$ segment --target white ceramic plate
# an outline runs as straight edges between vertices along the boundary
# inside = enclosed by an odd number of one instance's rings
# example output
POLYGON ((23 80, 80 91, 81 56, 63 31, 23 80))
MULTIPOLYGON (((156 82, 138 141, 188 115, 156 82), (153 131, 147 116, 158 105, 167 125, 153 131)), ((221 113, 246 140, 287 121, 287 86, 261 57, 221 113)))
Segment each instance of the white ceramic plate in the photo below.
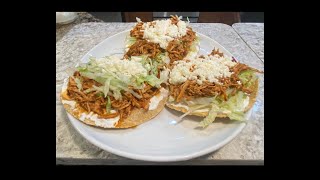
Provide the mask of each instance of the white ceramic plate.
MULTIPOLYGON (((233 139, 244 127, 246 123, 237 122, 219 118, 211 125, 205 129, 197 128, 198 123, 204 118, 191 116, 186 116, 182 122, 175 124, 175 119, 183 114, 167 108, 165 108, 161 113, 151 120, 134 128, 128 129, 104 129, 92 127, 85 124, 74 118, 68 113, 68 117, 73 125, 80 134, 93 144, 109 152, 125 157, 133 159, 149 161, 176 161, 187 160, 207 154, 220 148, 233 139)), ((106 39, 88 52, 80 61, 87 63, 89 56, 102 57, 107 55, 119 53, 119 56, 123 55, 125 38, 129 33, 129 31, 124 31, 106 39)), ((215 41, 208 37, 198 33, 200 40, 200 54, 209 54, 214 47, 219 48, 225 55, 232 56, 229 52, 215 41)), ((246 117, 250 117, 251 111, 249 111, 246 117)))

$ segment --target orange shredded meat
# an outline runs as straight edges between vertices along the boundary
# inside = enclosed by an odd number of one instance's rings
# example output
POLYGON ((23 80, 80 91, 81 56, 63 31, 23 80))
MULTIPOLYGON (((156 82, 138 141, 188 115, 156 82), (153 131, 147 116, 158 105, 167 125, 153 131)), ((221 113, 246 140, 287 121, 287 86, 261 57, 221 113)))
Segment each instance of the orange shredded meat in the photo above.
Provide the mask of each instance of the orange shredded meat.
POLYGON ((221 84, 213 83, 206 81, 202 81, 204 82, 200 85, 195 81, 197 80, 188 80, 183 83, 184 84, 174 85, 170 85, 169 89, 170 91, 170 95, 174 98, 176 102, 180 102, 184 99, 187 100, 191 100, 194 98, 203 97, 207 97, 216 96, 214 95, 222 96, 224 100, 228 99, 226 90, 229 88, 234 89, 231 93, 233 96, 236 92, 236 90, 240 90, 244 92, 249 94, 253 92, 253 90, 249 88, 245 88, 243 84, 239 84, 236 82, 240 81, 239 77, 238 76, 240 72, 244 70, 249 69, 253 70, 257 72, 261 72, 244 64, 238 63, 236 65, 231 68, 230 67, 230 71, 234 73, 230 76, 232 77, 225 78, 221 78, 218 80, 222 83, 221 84))
POLYGON ((216 54, 220 56, 221 57, 225 56, 224 55, 221 51, 220 53, 218 48, 216 51, 215 48, 214 48, 211 53, 210 55, 216 55, 216 54))
POLYGON ((143 26, 143 22, 139 22, 130 32, 130 36, 132 37, 136 37, 138 39, 142 39, 144 34, 143 31, 144 30, 143 26))
POLYGON ((85 91, 90 88, 94 85, 98 87, 102 85, 94 80, 87 78, 83 76, 77 71, 74 73, 74 77, 80 79, 82 84, 82 88, 83 89, 79 90, 75 81, 71 76, 69 79, 67 90, 67 94, 71 99, 76 101, 80 106, 88 112, 93 112, 97 114, 99 118, 113 118, 120 115, 120 121, 128 117, 134 108, 142 108, 148 111, 150 99, 157 94, 160 93, 160 89, 153 87, 148 84, 145 84, 145 88, 140 90, 133 89, 132 87, 128 87, 142 96, 141 100, 137 98, 128 92, 122 92, 122 100, 117 100, 112 96, 110 96, 111 106, 116 112, 114 113, 107 112, 106 108, 107 98, 103 97, 103 93, 97 91, 93 91, 86 93, 85 91))
POLYGON ((169 54, 170 62, 172 63, 177 60, 182 60, 187 55, 191 48, 192 44, 195 40, 196 39, 196 35, 194 31, 189 27, 187 27, 187 31, 186 35, 182 37, 175 40, 170 41, 166 49, 169 54))
POLYGON ((153 59, 154 58, 160 53, 164 51, 161 47, 160 49, 160 45, 156 43, 149 42, 146 40, 137 40, 129 49, 127 53, 123 56, 127 59, 132 56, 149 55, 147 56, 153 59))
MULTIPOLYGON (((132 45, 130 47, 128 51, 124 56, 124 58, 128 59, 132 56, 147 55, 151 58, 153 58, 157 56, 160 52, 164 52, 167 51, 170 59, 170 63, 171 63, 177 60, 181 60, 186 57, 191 48, 192 44, 196 39, 196 33, 189 27, 187 27, 187 31, 185 35, 179 38, 176 38, 168 43, 168 45, 166 49, 162 49, 159 45, 160 44, 156 43, 148 42, 147 40, 143 40, 144 30, 143 26, 143 22, 139 22, 130 32, 130 36, 132 37, 136 37, 137 41, 132 45)), ((180 21, 179 20, 178 16, 171 16, 171 22, 176 25, 180 21)), ((153 26, 155 22, 149 22, 150 25, 153 26)))
POLYGON ((175 16, 171 15, 170 14, 171 18, 170 19, 172 24, 178 25, 176 24, 179 22, 179 18, 176 14, 175 16))

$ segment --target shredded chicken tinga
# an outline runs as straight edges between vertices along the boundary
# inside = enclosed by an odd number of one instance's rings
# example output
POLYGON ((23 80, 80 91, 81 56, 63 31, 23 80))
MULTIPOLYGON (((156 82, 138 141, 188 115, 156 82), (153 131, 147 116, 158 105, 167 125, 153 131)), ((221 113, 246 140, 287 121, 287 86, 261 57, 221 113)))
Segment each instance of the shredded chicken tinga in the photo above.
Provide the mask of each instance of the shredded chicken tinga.
POLYGON ((164 49, 160 48, 159 44, 153 43, 146 40, 141 40, 139 39, 132 45, 128 51, 124 56, 125 59, 127 59, 131 57, 131 56, 135 56, 146 55, 150 58, 154 59, 156 56, 162 52, 164 52, 164 49))
MULTIPOLYGON (((137 38, 137 41, 130 47, 128 51, 124 56, 125 58, 129 58, 132 56, 148 55, 151 58, 153 58, 161 52, 163 52, 167 51, 170 59, 170 63, 171 63, 177 60, 180 60, 187 56, 188 52, 189 52, 193 42, 196 40, 196 34, 192 29, 191 27, 187 27, 187 31, 185 35, 179 38, 175 38, 174 40, 170 41, 166 49, 160 48, 159 44, 153 43, 143 39, 144 31, 143 24, 144 23, 140 22, 130 31, 130 36, 133 37, 137 38)), ((171 20, 172 24, 177 24, 179 20, 180 19, 176 16, 171 16, 171 20)))
POLYGON ((170 61, 171 63, 177 60, 181 60, 182 59, 187 55, 190 49, 192 44, 196 38, 196 35, 194 31, 189 27, 188 26, 187 34, 180 39, 178 39, 171 41, 166 49, 169 55, 170 61))
MULTIPOLYGON (((245 87, 245 85, 241 83, 237 83, 240 81, 239 76, 240 73, 246 70, 252 70, 259 73, 263 72, 253 68, 241 63, 237 62, 237 64, 230 68, 230 72, 234 72, 230 77, 224 78, 220 78, 219 81, 221 84, 212 83, 205 80, 200 86, 195 80, 188 80, 183 83, 179 85, 169 85, 170 91, 170 95, 174 98, 176 102, 180 102, 184 99, 188 101, 200 97, 204 97, 221 96, 226 102, 228 99, 227 90, 232 88, 231 96, 235 95, 236 91, 242 91, 248 94, 250 94, 254 91, 253 86, 245 87)), ((210 55, 218 55, 222 58, 224 56, 222 52, 219 52, 219 49, 213 49, 210 55)), ((237 61, 233 58, 233 63, 237 61)), ((204 58, 203 56, 199 56, 200 58, 204 58)), ((192 69, 189 70, 192 71, 192 69)), ((189 60, 184 60, 187 61, 189 60)))
POLYGON ((243 84, 239 84, 236 82, 240 80, 238 76, 240 72, 247 69, 251 69, 257 71, 255 72, 259 72, 258 70, 251 68, 245 64, 237 63, 237 65, 232 68, 230 72, 234 72, 230 78, 221 78, 220 81, 223 84, 221 85, 204 81, 201 85, 197 84, 195 80, 188 80, 183 83, 184 84, 176 85, 170 85, 170 95, 174 98, 176 102, 180 102, 183 99, 188 100, 192 100, 193 98, 202 97, 208 97, 218 95, 222 95, 224 100, 227 100, 228 98, 226 91, 227 89, 232 88, 233 90, 231 94, 232 95, 233 95, 238 91, 236 90, 240 90, 249 94, 253 92, 253 89, 247 88, 245 88, 243 84))
POLYGON ((93 87, 93 85, 98 87, 102 85, 96 81, 83 76, 77 71, 74 73, 74 77, 80 79, 82 83, 82 90, 79 90, 75 81, 74 78, 70 77, 67 88, 67 94, 70 99, 75 100, 82 108, 88 112, 93 112, 97 114, 99 118, 113 118, 120 115, 120 120, 126 119, 130 114, 131 111, 135 108, 142 108, 148 111, 150 99, 161 91, 159 88, 153 87, 146 83, 144 88, 139 90, 131 88, 134 91, 139 94, 142 98, 138 99, 128 92, 122 92, 122 99, 117 100, 112 96, 108 96, 110 97, 111 105, 116 112, 112 113, 107 111, 107 107, 106 106, 108 99, 104 97, 102 93, 97 91, 93 91, 86 93, 86 89, 87 90, 93 87))
POLYGON ((130 32, 131 37, 127 37, 126 52, 121 60, 114 57, 96 58, 90 59, 89 63, 78 68, 69 79, 65 93, 67 100, 73 100, 80 109, 88 113, 95 113, 98 118, 107 119, 116 118, 122 122, 131 120, 136 123, 120 126, 125 128, 135 126, 155 116, 166 105, 170 108, 186 113, 180 119, 186 115, 196 115, 207 116, 199 123, 203 127, 208 126, 217 117, 228 117, 234 120, 243 120, 246 111, 243 107, 251 108, 249 102, 254 101, 258 86, 258 80, 256 74, 263 72, 238 62, 232 57, 227 57, 217 49, 213 49, 209 55, 198 56, 198 41, 196 33, 175 15, 170 20, 149 22, 145 24, 139 19, 137 24, 130 32), (164 97, 161 107, 155 110, 156 105, 152 104, 158 94, 164 97), (150 112, 149 116, 138 122, 142 114, 146 114, 150 112), (136 118, 132 118, 135 114, 136 118))

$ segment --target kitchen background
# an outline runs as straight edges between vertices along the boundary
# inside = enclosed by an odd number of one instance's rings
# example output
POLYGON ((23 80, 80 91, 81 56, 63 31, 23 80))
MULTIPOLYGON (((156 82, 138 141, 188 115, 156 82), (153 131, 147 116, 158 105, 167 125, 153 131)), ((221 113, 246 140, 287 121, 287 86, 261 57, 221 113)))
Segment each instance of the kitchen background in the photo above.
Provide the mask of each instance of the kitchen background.
MULTIPOLYGON (((188 17, 189 17, 190 22, 197 22, 199 18, 199 12, 152 12, 154 20, 159 19, 170 17, 170 15, 174 15, 176 14, 179 16, 183 16, 185 20, 187 16, 188 17)), ((106 22, 123 22, 122 16, 124 15, 123 13, 119 12, 88 12, 91 14, 97 18, 98 18, 106 22)), ((264 12, 235 12, 240 14, 240 22, 264 22, 264 12)))
MULTIPOLYGON (((56 64, 57 78, 56 89, 58 99, 64 74, 65 69, 73 65, 88 51, 94 46, 110 35, 114 34, 132 26, 123 22, 135 22, 135 17, 139 17, 143 20, 164 18, 175 14, 184 16, 188 16, 191 22, 206 22, 212 24, 193 24, 207 36, 215 37, 219 43, 226 45, 226 48, 235 54, 235 56, 240 58, 254 67, 263 70, 264 66, 264 12, 147 12, 79 12, 75 13, 61 12, 56 12, 56 64), (213 24, 215 23, 223 23, 229 25, 213 24)), ((264 164, 264 76, 262 73, 261 77, 259 94, 256 106, 253 108, 256 113, 253 119, 249 122, 240 135, 218 151, 189 161, 179 162, 175 162, 175 165, 237 165, 244 164, 249 165, 264 164)), ((57 100, 56 125, 56 164, 71 165, 77 164, 84 165, 132 165, 136 164, 145 165, 151 165, 150 164, 121 157, 103 150, 93 145, 83 138, 70 124, 61 103, 57 100)))
POLYGON ((183 16, 183 20, 187 20, 187 16, 191 23, 222 23, 230 25, 241 22, 244 23, 264 23, 264 12, 78 12, 73 15, 70 13, 65 13, 57 12, 56 19, 56 43, 71 29, 78 24, 89 22, 136 22, 136 17, 140 17, 142 21, 150 21, 160 19, 168 18, 173 15, 183 16), (63 23, 57 23, 63 20, 68 19, 70 21, 63 23))

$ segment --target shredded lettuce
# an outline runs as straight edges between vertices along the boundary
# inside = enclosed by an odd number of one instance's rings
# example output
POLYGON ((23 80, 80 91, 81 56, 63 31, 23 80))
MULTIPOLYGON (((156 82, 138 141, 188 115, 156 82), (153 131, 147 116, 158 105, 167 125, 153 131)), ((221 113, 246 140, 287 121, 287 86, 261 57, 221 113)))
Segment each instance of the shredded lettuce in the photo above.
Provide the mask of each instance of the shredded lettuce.
POLYGON ((194 42, 193 40, 193 42, 190 47, 190 49, 186 57, 187 58, 192 58, 198 54, 199 48, 199 41, 197 36, 194 42))
POLYGON ((137 56, 132 56, 131 55, 130 60, 140 62, 147 71, 151 73, 149 74, 156 75, 158 74, 158 67, 160 67, 164 65, 163 58, 165 61, 165 55, 164 53, 160 53, 155 59, 152 59, 145 55, 137 56))
POLYGON ((157 74, 157 69, 158 63, 154 63, 152 59, 151 59, 146 55, 143 55, 139 56, 132 56, 131 55, 130 60, 140 62, 145 69, 152 74, 155 74, 155 69, 157 74))
MULTIPOLYGON (((243 91, 239 91, 233 96, 231 96, 231 94, 234 89, 227 89, 227 94, 229 97, 227 101, 223 101, 220 96, 215 97, 211 102, 212 106, 208 116, 202 121, 198 124, 202 127, 206 127, 212 123, 215 119, 218 113, 223 113, 227 115, 231 120, 245 121, 245 115, 244 111, 249 102, 249 97, 242 92, 243 91)), ((251 87, 256 80, 257 78, 255 74, 255 71, 251 70, 246 70, 242 72, 241 72, 239 76, 240 81, 244 84, 245 87, 251 87)), ((211 100, 209 99, 200 99, 200 101, 196 102, 195 101, 197 100, 190 101, 189 104, 195 103, 193 104, 207 103, 211 100)))
MULTIPOLYGON (((249 103, 249 97, 241 91, 236 91, 236 93, 233 97, 231 94, 235 89, 231 88, 226 91, 228 98, 227 102, 223 100, 222 96, 196 98, 192 100, 188 101, 184 101, 191 109, 181 117, 183 117, 193 112, 194 108, 198 110, 202 110, 210 108, 208 116, 203 119, 198 125, 204 128, 210 125, 216 118, 218 114, 222 113, 227 115, 231 120, 244 121, 246 120, 244 112, 249 103)), ((257 78, 255 74, 255 71, 251 70, 246 70, 241 72, 239 76, 240 81, 246 86, 244 87, 249 87, 253 85, 257 78)), ((174 101, 174 99, 169 97, 169 102, 174 101)))
POLYGON ((108 93, 110 88, 110 84, 111 78, 107 78, 107 80, 105 82, 103 89, 104 96, 106 97, 108 93))
POLYGON ((150 63, 151 67, 151 74, 156 75, 158 74, 158 67, 159 63, 156 61, 153 62, 155 63, 150 63))
POLYGON ((135 83, 134 81, 136 87, 138 87, 137 89, 142 86, 143 86, 144 82, 146 82, 152 86, 155 87, 160 88, 161 82, 162 84, 165 80, 165 78, 163 77, 158 78, 154 75, 149 75, 145 76, 140 76, 135 79, 135 83))
POLYGON ((110 90, 112 90, 114 98, 117 100, 122 100, 121 89, 118 87, 111 85, 111 82, 110 84, 110 90))
POLYGON ((213 101, 214 97, 199 97, 201 98, 196 98, 192 100, 188 101, 184 101, 189 105, 187 106, 200 105, 209 105, 207 106, 211 105, 212 101, 213 101))
POLYGON ((145 82, 145 77, 141 76, 140 76, 135 79, 136 81, 135 80, 135 85, 138 87, 143 86, 144 80, 145 82))
POLYGON ((94 85, 92 86, 94 87, 85 90, 84 93, 89 93, 93 91, 97 91, 103 93, 104 89, 103 91, 103 85, 102 87, 98 87, 94 85))
POLYGON ((147 77, 146 75, 145 81, 152 86, 158 87, 159 88, 161 83, 163 82, 154 75, 148 75, 147 77))
POLYGON ((235 120, 244 121, 245 119, 244 115, 244 111, 249 102, 249 97, 246 95, 241 91, 238 91, 236 95, 229 98, 228 101, 222 102, 220 105, 221 111, 225 111, 227 115, 230 119, 235 120))
POLYGON ((239 74, 239 78, 242 83, 242 85, 243 83, 245 87, 251 87, 255 81, 256 81, 257 77, 255 74, 255 71, 254 71, 250 69, 243 71, 239 74))
MULTIPOLYGON (((99 87, 95 87, 85 90, 85 94, 94 91, 99 91, 103 93, 105 98, 106 97, 111 94, 117 99, 122 99, 121 91, 125 91, 129 92, 133 95, 138 98, 142 98, 140 95, 128 87, 132 85, 134 89, 143 89, 145 82, 149 84, 154 87, 158 87, 159 89, 161 83, 163 83, 166 79, 166 77, 157 78, 158 70, 157 68, 159 64, 157 61, 153 61, 146 56, 134 56, 130 59, 139 62, 144 66, 148 65, 152 67, 149 68, 151 73, 149 75, 145 75, 141 74, 132 76, 130 77, 126 75, 120 73, 116 74, 107 67, 99 65, 102 64, 94 58, 90 56, 88 64, 83 64, 77 67, 77 69, 81 75, 94 80, 102 84, 103 85, 99 87)), ((120 71, 116 65, 114 68, 120 71)), ((113 57, 106 57, 107 59, 113 57)))
POLYGON ((80 79, 78 78, 74 78, 74 79, 76 83, 77 88, 80 90, 82 90, 82 84, 80 79))
POLYGON ((103 93, 103 87, 98 87, 94 85, 93 86, 94 91, 95 90, 103 93))
MULTIPOLYGON (((151 85, 151 86, 159 88, 161 83, 165 82, 167 79, 168 73, 160 73, 160 78, 157 78, 158 72, 158 67, 160 64, 160 62, 151 59, 146 56, 133 56, 130 60, 136 61, 140 62, 147 70, 149 65, 149 75, 138 74, 130 77, 126 75, 118 73, 117 74, 112 71, 107 67, 100 65, 100 61, 98 62, 95 58, 91 57, 89 59, 89 63, 80 65, 77 68, 81 75, 94 80, 102 84, 102 86, 98 87, 95 86, 83 92, 88 93, 94 91, 98 91, 103 93, 105 98, 106 97, 111 94, 117 99, 122 99, 122 94, 121 96, 122 91, 130 92, 133 95, 138 98, 142 98, 141 96, 130 88, 127 87, 131 86, 135 89, 143 89, 145 82, 151 85)), ((120 71, 116 65, 114 68, 120 71)), ((106 57, 107 59, 113 57, 106 57)))
POLYGON ((190 109, 184 114, 179 117, 176 122, 178 123, 179 122, 186 116, 191 113, 195 111, 203 108, 207 106, 208 105, 197 105, 190 107, 190 109))
POLYGON ((199 123, 199 127, 200 125, 203 129, 204 128, 210 125, 215 119, 217 115, 216 108, 212 108, 209 112, 208 116, 207 116, 199 123))
POLYGON ((100 92, 96 94, 96 96, 101 97, 103 97, 105 95, 101 92, 100 92))
POLYGON ((87 70, 88 69, 84 66, 80 66, 76 69, 80 72, 83 72, 87 70))
POLYGON ((244 117, 244 113, 242 112, 232 112, 228 114, 228 117, 233 120, 244 121, 245 120, 244 117))
MULTIPOLYGON (((212 98, 211 104, 211 108, 207 117, 202 120, 199 124, 199 126, 203 127, 207 127, 209 125, 214 121, 217 116, 218 113, 223 113, 227 115, 231 120, 245 121, 245 115, 244 111, 246 107, 249 102, 249 98, 241 91, 240 91, 236 93, 236 95, 231 97, 226 101, 221 100, 219 96, 212 98)), ((211 100, 207 99, 203 99, 197 98, 200 99, 197 103, 207 103, 211 100)))
POLYGON ((195 41, 193 42, 198 43, 200 42, 200 37, 196 35, 195 41))
POLYGON ((197 52, 197 47, 199 45, 195 42, 194 41, 190 47, 190 51, 193 52, 197 52))
POLYGON ((158 67, 163 67, 165 64, 170 62, 170 58, 169 60, 167 53, 160 53, 153 59, 149 58, 147 55, 135 56, 131 56, 129 60, 134 61, 140 62, 147 71, 148 71, 149 75, 144 77, 139 76, 135 78, 132 82, 134 87, 137 89, 142 89, 143 87, 144 82, 146 82, 152 86, 154 86, 159 88, 161 83, 166 83, 168 79, 169 72, 167 69, 160 71, 160 76, 158 79, 157 77, 159 73, 158 67))
POLYGON ((135 37, 127 36, 126 42, 127 40, 127 45, 130 46, 134 44, 137 40, 135 37))
POLYGON ((164 52, 166 53, 159 53, 155 58, 155 60, 161 64, 166 63, 164 64, 169 64, 170 63, 170 59, 168 55, 168 52, 164 52))
POLYGON ((106 110, 108 114, 109 113, 111 109, 111 102, 109 96, 107 96, 106 110))
POLYGON ((85 89, 84 93, 89 93, 93 91, 95 91, 95 89, 94 88, 90 88, 86 90, 85 89))
POLYGON ((131 55, 130 60, 140 62, 144 64, 145 64, 148 57, 146 55, 142 55, 140 56, 132 56, 131 55))
POLYGON ((120 86, 120 88, 128 92, 129 92, 134 96, 140 99, 141 98, 143 97, 131 89, 129 89, 129 88, 124 86, 120 86))
POLYGON ((230 97, 231 97, 231 95, 235 88, 228 88, 226 91, 227 96, 230 97))

